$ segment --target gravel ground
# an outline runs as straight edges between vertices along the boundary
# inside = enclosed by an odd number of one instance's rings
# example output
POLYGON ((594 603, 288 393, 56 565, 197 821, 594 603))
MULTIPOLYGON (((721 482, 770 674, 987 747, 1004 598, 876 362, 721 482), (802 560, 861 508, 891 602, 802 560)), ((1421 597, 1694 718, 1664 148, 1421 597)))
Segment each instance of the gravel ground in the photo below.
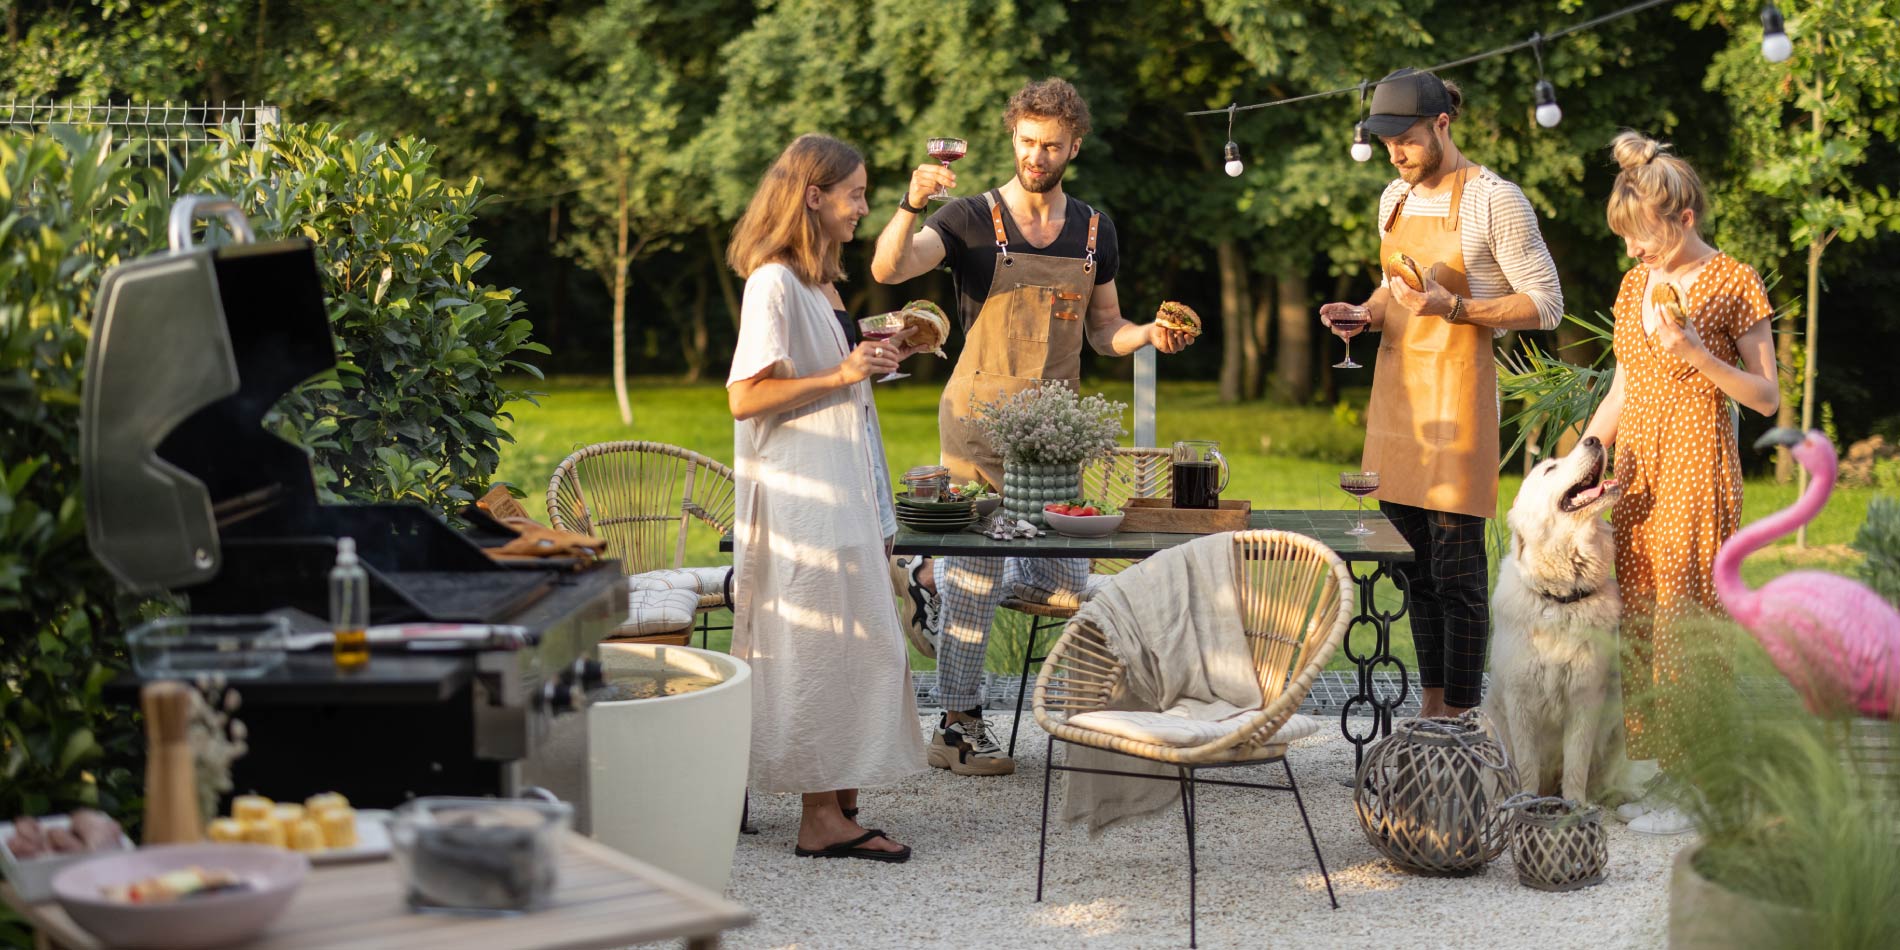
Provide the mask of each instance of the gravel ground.
MULTIPOLYGON (((1178 808, 1091 838, 1083 828, 1051 827, 1045 901, 1033 902, 1045 740, 1026 715, 1016 775, 999 778, 958 777, 933 769, 895 787, 863 793, 861 822, 884 829, 916 850, 907 865, 797 858, 791 851, 799 815, 796 796, 757 796, 751 804, 759 835, 741 835, 728 894, 757 915, 752 927, 727 934, 725 946, 740 948, 1050 947, 1168 947, 1187 943, 1187 890, 1184 831, 1178 808)), ((1291 794, 1205 787, 1198 792, 1199 932, 1201 947, 1322 947, 1491 948, 1655 948, 1665 944, 1668 869, 1675 851, 1690 839, 1636 835, 1612 819, 1606 882, 1581 891, 1554 895, 1519 886, 1508 853, 1475 877, 1431 878, 1398 871, 1365 841, 1351 807, 1352 747, 1332 730, 1296 744, 1290 757, 1338 894, 1339 910, 1330 908, 1291 794)), ((1284 775, 1276 765, 1215 776, 1278 782, 1284 775)))

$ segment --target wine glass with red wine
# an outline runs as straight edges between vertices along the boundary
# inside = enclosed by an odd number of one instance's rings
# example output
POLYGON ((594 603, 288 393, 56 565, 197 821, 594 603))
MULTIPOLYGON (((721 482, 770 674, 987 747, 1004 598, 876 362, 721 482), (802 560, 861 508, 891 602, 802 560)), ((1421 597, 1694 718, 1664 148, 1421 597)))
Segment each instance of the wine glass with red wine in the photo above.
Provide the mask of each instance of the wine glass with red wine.
MULTIPOLYGON (((963 139, 951 137, 930 138, 927 142, 927 153, 947 168, 956 160, 964 156, 967 151, 967 142, 963 139)), ((939 191, 930 196, 930 200, 946 201, 957 197, 940 186, 939 191)))
MULTIPOLYGON (((900 310, 866 317, 859 320, 859 327, 862 338, 866 340, 877 341, 889 340, 904 329, 905 321, 900 310)), ((874 382, 884 382, 904 378, 908 378, 910 374, 893 370, 874 382)))
POLYGON ((1344 340, 1346 345, 1345 356, 1341 362, 1332 365, 1336 368, 1346 369, 1362 368, 1362 364, 1353 361, 1350 355, 1350 339, 1368 327, 1369 323, 1369 314, 1365 307, 1353 306, 1341 310, 1330 318, 1331 329, 1344 340))
POLYGON ((1353 495, 1358 503, 1359 519, 1355 527, 1345 530, 1347 534, 1357 536, 1371 535, 1373 531, 1365 526, 1363 521, 1364 497, 1377 490, 1379 486, 1379 473, 1375 472, 1359 471, 1361 472, 1343 472, 1338 476, 1341 489, 1353 495))

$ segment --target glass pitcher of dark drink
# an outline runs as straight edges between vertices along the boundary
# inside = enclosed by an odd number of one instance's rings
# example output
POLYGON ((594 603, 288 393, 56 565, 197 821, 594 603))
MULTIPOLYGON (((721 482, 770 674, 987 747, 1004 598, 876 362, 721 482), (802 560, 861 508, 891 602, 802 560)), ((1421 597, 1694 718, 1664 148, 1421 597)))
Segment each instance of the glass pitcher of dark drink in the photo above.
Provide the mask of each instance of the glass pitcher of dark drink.
POLYGON ((1172 501, 1174 508, 1191 509, 1213 509, 1219 507, 1219 495, 1228 482, 1228 466, 1217 441, 1195 440, 1184 440, 1173 443, 1171 473, 1172 501))

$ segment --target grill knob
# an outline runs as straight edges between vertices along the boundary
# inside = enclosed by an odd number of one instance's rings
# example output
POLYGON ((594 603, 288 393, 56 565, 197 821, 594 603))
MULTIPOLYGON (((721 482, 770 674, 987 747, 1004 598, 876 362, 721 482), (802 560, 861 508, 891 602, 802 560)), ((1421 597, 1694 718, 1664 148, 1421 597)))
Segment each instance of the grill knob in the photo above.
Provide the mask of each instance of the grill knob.
POLYGON ((545 683, 542 690, 537 696, 537 705, 550 714, 571 711, 575 708, 573 689, 567 682, 550 681, 545 683))

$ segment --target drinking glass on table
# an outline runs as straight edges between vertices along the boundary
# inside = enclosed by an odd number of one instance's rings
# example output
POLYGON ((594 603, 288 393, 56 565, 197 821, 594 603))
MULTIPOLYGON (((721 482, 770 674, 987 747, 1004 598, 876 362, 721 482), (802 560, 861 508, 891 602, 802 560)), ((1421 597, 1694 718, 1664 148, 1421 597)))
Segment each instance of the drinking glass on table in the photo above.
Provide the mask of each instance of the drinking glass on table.
POLYGON ((1348 535, 1363 536, 1372 534, 1373 530, 1364 525, 1363 517, 1364 507, 1363 500, 1365 496, 1377 490, 1379 486, 1379 472, 1358 471, 1360 472, 1343 472, 1338 476, 1341 489, 1353 495, 1358 503, 1359 519, 1356 526, 1345 531, 1348 535))
MULTIPOLYGON (((931 157, 937 159, 946 169, 956 160, 964 156, 967 151, 967 142, 963 139, 951 137, 938 137, 927 140, 927 152, 931 157)), ((929 200, 947 201, 957 197, 941 185, 937 192, 929 196, 929 200)))
MULTIPOLYGON (((887 341, 903 331, 905 327, 905 320, 900 310, 866 317, 859 320, 859 329, 863 339, 874 341, 887 341)), ((884 382, 904 378, 908 378, 910 374, 893 370, 874 382, 884 382)))
POLYGON ((1369 323, 1369 313, 1365 307, 1349 305, 1336 307, 1327 313, 1332 331, 1346 342, 1344 359, 1333 366, 1340 369, 1362 368, 1362 364, 1353 361, 1350 355, 1350 339, 1368 327, 1369 323))

